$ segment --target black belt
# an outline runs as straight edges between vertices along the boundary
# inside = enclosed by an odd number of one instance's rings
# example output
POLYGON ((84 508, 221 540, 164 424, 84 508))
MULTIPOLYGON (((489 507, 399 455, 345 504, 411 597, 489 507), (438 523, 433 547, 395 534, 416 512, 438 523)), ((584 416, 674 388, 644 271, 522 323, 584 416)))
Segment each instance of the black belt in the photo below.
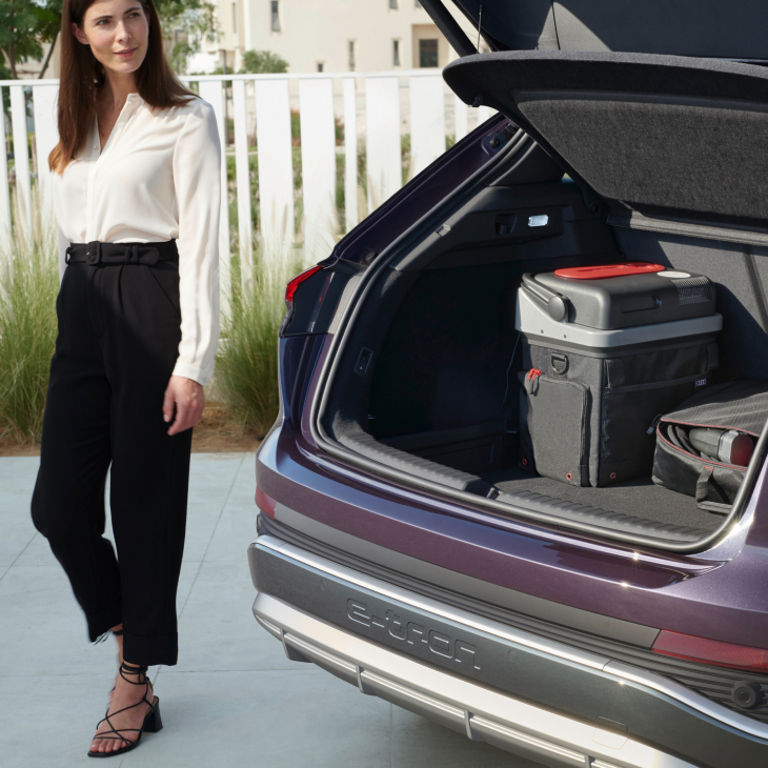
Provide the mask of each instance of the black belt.
POLYGON ((69 245, 66 250, 64 261, 68 264, 84 263, 92 266, 107 265, 128 265, 132 264, 149 265, 154 265, 161 261, 178 261, 178 252, 175 241, 143 243, 139 242, 127 243, 113 243, 94 241, 85 244, 75 243, 69 245))

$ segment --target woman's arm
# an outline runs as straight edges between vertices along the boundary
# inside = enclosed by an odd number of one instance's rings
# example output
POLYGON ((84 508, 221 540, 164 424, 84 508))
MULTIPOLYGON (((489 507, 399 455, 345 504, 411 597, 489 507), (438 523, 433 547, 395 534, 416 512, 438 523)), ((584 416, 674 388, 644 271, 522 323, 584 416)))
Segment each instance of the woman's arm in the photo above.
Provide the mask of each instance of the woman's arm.
POLYGON ((216 120, 211 106, 200 100, 195 100, 178 138, 173 159, 173 175, 178 206, 179 228, 178 236, 181 322, 181 338, 178 358, 172 373, 206 385, 213 375, 219 331, 219 292, 218 277, 220 201, 220 172, 221 154, 216 120))
POLYGON ((219 290, 218 279, 220 196, 220 169, 221 155, 217 127, 213 111, 206 102, 196 101, 178 138, 173 160, 173 173, 179 213, 179 235, 177 239, 179 254, 179 282, 181 317, 181 338, 178 358, 164 395, 163 418, 170 426, 167 434, 173 435, 192 427, 201 419, 205 400, 203 386, 212 379, 219 333, 219 290))

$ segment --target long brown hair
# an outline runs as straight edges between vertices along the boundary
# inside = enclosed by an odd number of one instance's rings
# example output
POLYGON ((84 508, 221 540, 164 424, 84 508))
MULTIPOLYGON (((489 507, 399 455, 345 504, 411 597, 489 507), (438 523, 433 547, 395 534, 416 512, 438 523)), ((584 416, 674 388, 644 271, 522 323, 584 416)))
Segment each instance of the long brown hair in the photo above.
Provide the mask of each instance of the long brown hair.
MULTIPOLYGON (((78 42, 72 33, 72 24, 82 25, 84 15, 95 0, 64 0, 62 10, 61 39, 61 69, 58 102, 58 120, 59 142, 49 155, 49 168, 60 174, 76 156, 84 145, 95 114, 98 89, 105 82, 105 74, 102 66, 94 57, 89 47, 78 42)), ((136 82, 139 95, 152 107, 165 108, 181 105, 195 96, 181 84, 169 66, 165 55, 160 23, 152 0, 140 0, 148 21, 149 32, 148 49, 144 60, 136 73, 136 82)))

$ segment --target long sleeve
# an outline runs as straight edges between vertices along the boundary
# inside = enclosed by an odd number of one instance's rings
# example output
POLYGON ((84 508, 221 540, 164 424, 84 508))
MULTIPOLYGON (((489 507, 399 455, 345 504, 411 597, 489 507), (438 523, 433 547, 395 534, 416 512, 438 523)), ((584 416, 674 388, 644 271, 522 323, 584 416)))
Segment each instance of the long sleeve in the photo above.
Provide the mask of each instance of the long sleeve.
POLYGON ((216 122, 211 106, 202 101, 196 101, 185 122, 177 140, 173 156, 173 178, 178 209, 178 234, 181 322, 181 339, 178 358, 173 373, 205 384, 209 383, 213 375, 219 332, 219 294, 218 271, 219 264, 220 174, 221 153, 216 122))

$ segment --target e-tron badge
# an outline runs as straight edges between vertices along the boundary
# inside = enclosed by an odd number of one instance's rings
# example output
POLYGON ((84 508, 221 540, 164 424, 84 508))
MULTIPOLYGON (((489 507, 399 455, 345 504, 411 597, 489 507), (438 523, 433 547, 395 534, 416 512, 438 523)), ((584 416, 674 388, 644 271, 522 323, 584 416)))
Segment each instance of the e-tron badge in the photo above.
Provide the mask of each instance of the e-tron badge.
POLYGON ((349 620, 385 637, 403 644, 419 648, 431 655, 477 671, 481 670, 477 656, 477 646, 430 627, 423 623, 408 620, 392 610, 385 610, 383 616, 379 616, 369 609, 368 605, 360 600, 347 599, 346 614, 349 620))

